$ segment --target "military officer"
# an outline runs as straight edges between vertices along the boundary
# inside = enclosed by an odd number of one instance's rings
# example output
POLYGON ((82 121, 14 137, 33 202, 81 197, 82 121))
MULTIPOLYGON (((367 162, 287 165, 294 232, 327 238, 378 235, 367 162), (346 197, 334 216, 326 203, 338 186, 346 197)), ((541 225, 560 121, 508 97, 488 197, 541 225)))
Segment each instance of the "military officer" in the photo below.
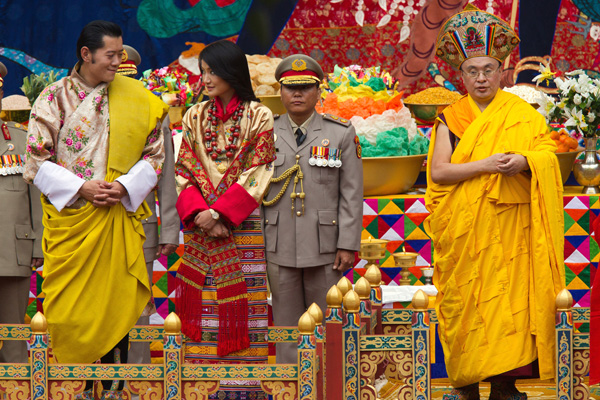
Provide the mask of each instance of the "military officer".
MULTIPOLYGON (((144 254, 150 281, 152 282, 154 261, 162 254, 167 256, 173 253, 177 248, 179 243, 180 221, 175 206, 177 195, 175 188, 174 167, 174 151, 169 119, 167 116, 162 125, 162 130, 165 137, 165 159, 162 174, 158 182, 156 190, 149 193, 146 200, 152 212, 152 216, 141 221, 146 237, 144 244, 144 254), (158 221, 156 199, 158 199, 160 216, 160 235, 158 228, 158 221)), ((137 67, 141 62, 141 56, 132 46, 124 45, 123 61, 118 69, 118 74, 134 78, 137 74, 137 67)), ((131 342, 128 357, 128 363, 151 363, 149 344, 145 342, 131 342)), ((147 308, 138 321, 137 325, 149 325, 149 315, 154 311, 147 308)))
MULTIPOLYGON (((349 121, 335 116, 318 114, 314 109, 321 95, 320 83, 324 74, 318 63, 310 57, 300 54, 286 57, 276 69, 275 76, 281 87, 281 98, 288 114, 275 118, 274 127, 276 154, 274 177, 268 194, 263 203, 264 232, 266 245, 267 269, 272 294, 274 322, 280 326, 295 326, 303 312, 315 301, 323 311, 326 307, 326 294, 330 287, 338 282, 345 270, 352 267, 355 259, 355 251, 359 250, 362 225, 363 173, 359 145, 354 128, 349 121), (286 191, 285 182, 288 176, 290 181, 286 191)), ((277 348, 277 362, 292 363, 296 360, 296 345, 279 344, 277 348)))
MULTIPOLYGON (((39 189, 23 181, 22 174, 25 159, 27 134, 22 124, 0 121, 0 184, 0 240, 2 244, 2 252, 0 252, 0 324, 22 324, 26 313, 32 270, 41 266, 43 261, 41 244, 42 232, 42 213, 39 189)), ((5 341, 0 351, 0 363, 23 363, 28 361, 26 341, 5 341)), ((6 67, 0 62, 0 102, 3 97, 3 80, 7 73, 6 67)))

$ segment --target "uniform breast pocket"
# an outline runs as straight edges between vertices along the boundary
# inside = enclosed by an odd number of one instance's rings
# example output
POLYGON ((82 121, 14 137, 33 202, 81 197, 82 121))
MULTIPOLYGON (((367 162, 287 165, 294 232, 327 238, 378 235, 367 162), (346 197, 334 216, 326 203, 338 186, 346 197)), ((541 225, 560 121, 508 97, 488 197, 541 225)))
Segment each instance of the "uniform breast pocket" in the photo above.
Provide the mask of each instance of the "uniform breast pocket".
POLYGON ((324 184, 329 184, 335 182, 338 178, 339 168, 323 167, 318 167, 314 166, 316 167, 311 167, 311 174, 312 178, 315 183, 324 184))
POLYGON ((265 248, 267 252, 277 252, 278 223, 278 211, 274 210, 266 209, 265 212, 264 228, 264 232, 265 248))
POLYGON ((27 183, 23 179, 22 174, 14 175, 0 176, 0 189, 11 191, 23 191, 27 190, 27 183))

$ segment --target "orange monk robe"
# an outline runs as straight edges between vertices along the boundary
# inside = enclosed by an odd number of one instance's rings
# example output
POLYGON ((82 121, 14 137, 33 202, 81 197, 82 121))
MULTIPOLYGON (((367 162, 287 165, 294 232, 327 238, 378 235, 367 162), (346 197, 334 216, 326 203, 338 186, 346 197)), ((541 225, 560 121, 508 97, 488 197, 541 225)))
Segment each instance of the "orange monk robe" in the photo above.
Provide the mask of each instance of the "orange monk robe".
MULTIPOLYGON (((446 185, 432 183, 429 162, 426 205, 431 214, 425 222, 425 227, 434 244, 435 273, 433 279, 439 291, 436 302, 440 336, 444 350, 447 371, 453 387, 461 387, 527 365, 539 358, 540 379, 554 378, 554 328, 555 296, 564 288, 562 183, 554 143, 550 138, 544 118, 529 105, 516 96, 500 90, 482 114, 470 96, 465 96, 443 112, 449 130, 461 139, 451 157, 451 163, 465 163, 483 159, 495 153, 514 153, 526 156, 530 169, 511 178, 500 174, 482 174, 459 183, 446 185)), ((433 130, 429 154, 430 161, 435 144, 438 121, 433 130)))

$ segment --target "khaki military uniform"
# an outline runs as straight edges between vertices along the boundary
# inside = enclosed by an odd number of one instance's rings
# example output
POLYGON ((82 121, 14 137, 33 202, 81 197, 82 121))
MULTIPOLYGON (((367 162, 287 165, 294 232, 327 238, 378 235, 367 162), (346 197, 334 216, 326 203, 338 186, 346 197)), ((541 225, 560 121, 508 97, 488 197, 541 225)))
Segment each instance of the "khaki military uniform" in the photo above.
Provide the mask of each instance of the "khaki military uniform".
MULTIPOLYGON (((153 265, 159 245, 172 244, 179 244, 180 222, 176 208, 177 194, 175 187, 174 162, 174 156, 172 135, 169 127, 170 121, 168 117, 163 121, 162 128, 164 136, 165 158, 162 174, 158 182, 156 190, 150 192, 146 200, 153 214, 148 218, 141 221, 146 237, 143 248, 148 273, 151 285, 153 281, 153 265), (161 222, 159 235, 156 199, 158 199, 161 222)), ((128 357, 128 363, 151 363, 149 342, 131 342, 128 357)), ((141 316, 136 325, 149 325, 149 316, 141 316)))
MULTIPOLYGON (((301 200, 296 198, 292 214, 292 200, 293 180, 279 202, 272 206, 263 207, 264 230, 269 278, 273 299, 274 324, 282 326, 296 326, 299 318, 309 305, 315 302, 325 311, 326 307, 325 297, 328 289, 340 279, 342 273, 331 269, 338 249, 359 251, 362 224, 363 178, 362 162, 358 156, 355 130, 349 121, 335 117, 315 113, 308 127, 306 140, 298 148, 288 115, 275 118, 274 129, 277 157, 274 163, 274 179, 296 163, 296 157, 300 156, 299 161, 304 177, 302 182, 305 194, 303 215, 298 216, 296 212, 302 212, 301 200), (309 160, 313 146, 330 149, 341 149, 341 168, 310 166, 309 160)), ((296 351, 293 346, 277 346, 277 362, 294 362, 296 351)), ((271 200, 280 192, 283 182, 272 184, 265 200, 271 200)), ((302 191, 298 183, 296 192, 302 191)))
MULTIPOLYGON (((28 303, 31 274, 31 264, 32 258, 43 258, 41 246, 42 232, 42 213, 39 190, 35 186, 27 184, 23 179, 21 171, 13 171, 6 174, 0 168, 0 240, 2 244, 2 250, 0 254, 0 323, 23 324, 28 303)), ((21 155, 24 161, 27 133, 22 125, 12 122, 7 122, 8 132, 10 136, 9 140, 5 139, 4 135, 0 133, 0 156, 21 155)), ((27 352, 26 341, 5 341, 3 346, 0 350, 0 363, 13 362, 27 362, 27 352)), ((0 119, 0 125, 5 124, 0 119)))

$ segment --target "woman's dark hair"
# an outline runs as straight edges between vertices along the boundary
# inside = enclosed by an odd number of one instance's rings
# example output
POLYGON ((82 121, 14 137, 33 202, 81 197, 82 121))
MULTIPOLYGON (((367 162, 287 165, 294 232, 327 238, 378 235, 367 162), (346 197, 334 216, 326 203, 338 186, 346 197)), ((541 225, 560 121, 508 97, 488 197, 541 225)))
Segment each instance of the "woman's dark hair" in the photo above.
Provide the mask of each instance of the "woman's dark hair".
POLYGON ((98 49, 104 47, 104 36, 114 37, 112 38, 122 37, 122 31, 119 25, 109 21, 96 20, 87 24, 82 30, 77 42, 77 57, 80 62, 84 62, 81 55, 81 49, 85 46, 90 50, 92 54, 98 49))
POLYGON ((245 55, 241 48, 232 42, 226 40, 222 40, 213 43, 203 49, 199 58, 200 68, 201 66, 201 60, 205 62, 217 76, 225 80, 235 91, 242 101, 259 101, 253 90, 247 60, 245 55))

